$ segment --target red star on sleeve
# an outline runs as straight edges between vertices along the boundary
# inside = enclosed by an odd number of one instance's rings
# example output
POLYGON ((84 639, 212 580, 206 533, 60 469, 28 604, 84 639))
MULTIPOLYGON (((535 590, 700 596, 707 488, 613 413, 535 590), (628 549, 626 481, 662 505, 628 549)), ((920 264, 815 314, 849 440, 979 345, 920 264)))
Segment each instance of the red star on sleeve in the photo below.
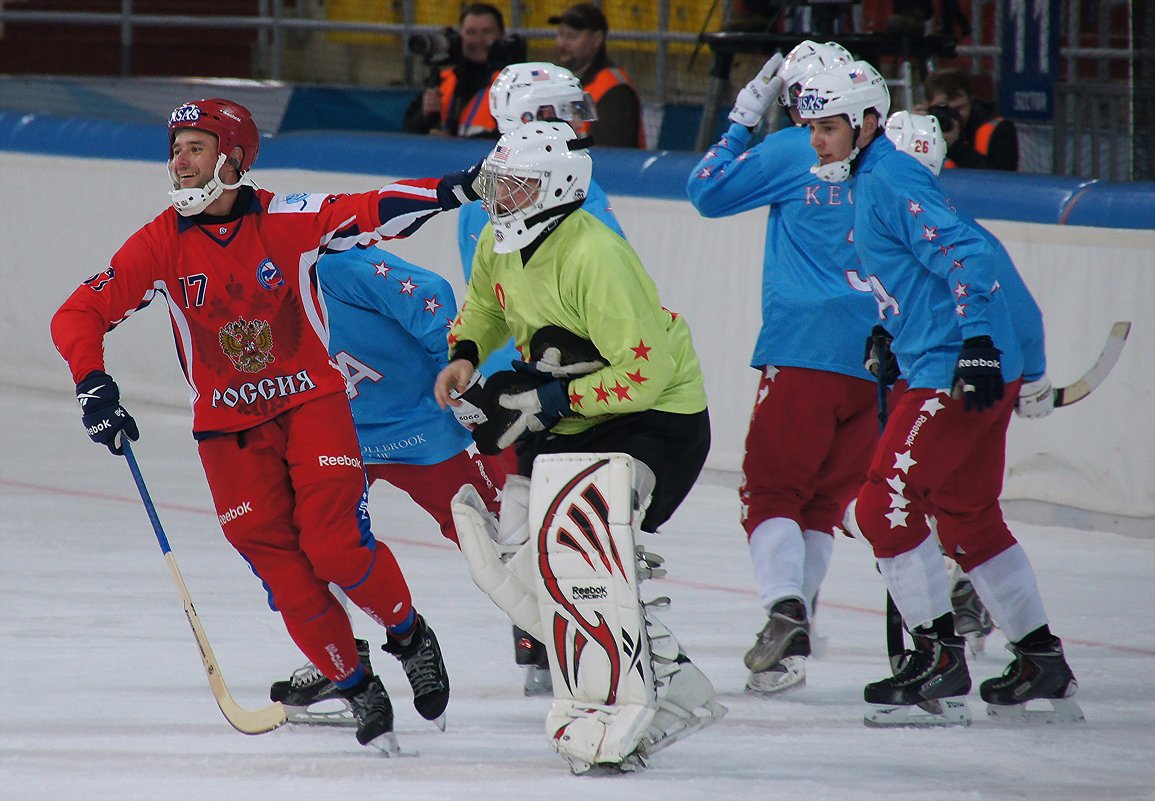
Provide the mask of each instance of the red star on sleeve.
POLYGON ((634 346, 629 348, 635 352, 635 359, 640 359, 649 360, 648 354, 652 348, 645 345, 644 340, 640 340, 638 346, 634 346))
POLYGON ((608 403, 609 399, 609 392, 606 391, 603 384, 599 384, 594 390, 596 395, 596 402, 608 403))
POLYGON ((569 395, 569 399, 571 407, 578 409, 582 408, 582 401, 584 396, 572 390, 569 395))
POLYGON ((629 379, 635 383, 639 385, 649 380, 649 379, 642 374, 640 368, 637 372, 633 373, 626 372, 626 374, 629 379))
POLYGON ((629 387, 621 384, 620 382, 616 382, 614 386, 610 389, 616 394, 618 401, 627 400, 632 400, 629 394, 629 387))

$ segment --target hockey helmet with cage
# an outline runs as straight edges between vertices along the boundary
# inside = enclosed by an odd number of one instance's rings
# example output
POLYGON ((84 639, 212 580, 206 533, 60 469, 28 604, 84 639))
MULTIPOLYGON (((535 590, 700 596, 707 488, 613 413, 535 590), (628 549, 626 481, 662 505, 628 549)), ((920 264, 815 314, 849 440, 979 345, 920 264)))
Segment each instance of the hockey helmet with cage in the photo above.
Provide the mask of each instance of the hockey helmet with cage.
POLYGON ((489 90, 489 107, 501 133, 508 133, 523 124, 543 118, 541 112, 545 107, 553 110, 545 117, 579 124, 597 119, 593 99, 584 89, 580 80, 568 69, 546 62, 527 62, 506 66, 494 81, 489 90))
POLYGON ((558 222, 570 210, 580 205, 587 195, 592 176, 592 159, 588 150, 590 139, 579 137, 567 123, 536 121, 525 124, 502 136, 483 164, 480 173, 482 199, 494 231, 494 252, 511 253, 529 245, 558 222))
POLYGON ((914 114, 908 111, 900 111, 890 116, 886 123, 886 135, 895 145, 897 149, 910 154, 937 176, 941 171, 947 152, 947 146, 942 134, 938 119, 932 115, 914 114))
POLYGON ((839 64, 848 63, 854 60, 850 52, 836 42, 820 43, 809 40, 805 40, 793 48, 787 55, 780 66, 777 74, 783 81, 783 88, 777 100, 782 107, 790 107, 807 79, 816 74, 839 64))
POLYGON ((239 177, 236 183, 225 184, 219 172, 238 146, 243 152, 237 166, 239 175, 243 176, 256 160, 259 149, 259 133, 250 113, 245 107, 226 99, 214 98, 187 102, 173 110, 168 123, 170 148, 168 167, 174 190, 169 193, 172 204, 181 216, 193 216, 203 211, 227 189, 234 189, 242 185, 239 177), (204 187, 182 188, 172 172, 172 148, 178 132, 187 129, 203 130, 213 134, 218 140, 218 158, 212 177, 204 187))

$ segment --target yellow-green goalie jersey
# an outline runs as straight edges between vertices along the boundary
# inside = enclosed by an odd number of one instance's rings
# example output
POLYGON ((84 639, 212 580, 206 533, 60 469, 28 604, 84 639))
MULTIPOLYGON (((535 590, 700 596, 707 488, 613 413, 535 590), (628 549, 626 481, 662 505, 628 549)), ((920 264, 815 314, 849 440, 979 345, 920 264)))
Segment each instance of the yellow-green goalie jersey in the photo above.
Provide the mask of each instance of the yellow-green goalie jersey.
POLYGON ((655 285, 629 243, 588 212, 578 209, 566 216, 554 230, 525 249, 503 254, 493 252, 493 226, 487 224, 480 235, 466 297, 449 335, 450 349, 467 340, 476 344, 481 362, 513 336, 519 352, 528 362, 533 334, 548 326, 557 326, 593 343, 606 365, 600 369, 569 381, 570 417, 565 417, 551 429, 558 434, 576 434, 607 420, 606 416, 654 410, 689 415, 705 410, 707 402, 701 368, 685 318, 663 307, 655 285))

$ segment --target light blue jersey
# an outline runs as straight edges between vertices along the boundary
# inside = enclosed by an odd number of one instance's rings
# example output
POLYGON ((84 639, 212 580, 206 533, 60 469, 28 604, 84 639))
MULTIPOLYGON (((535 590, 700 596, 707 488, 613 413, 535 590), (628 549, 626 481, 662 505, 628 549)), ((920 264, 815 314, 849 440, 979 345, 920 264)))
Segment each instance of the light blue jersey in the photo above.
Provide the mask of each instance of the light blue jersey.
POLYGON ((947 389, 951 386, 955 366, 964 339, 987 335, 1001 351, 1003 380, 1012 381, 1023 375, 1023 353, 1001 281, 1007 278, 991 240, 958 216, 951 208, 937 179, 911 156, 897 151, 889 139, 879 136, 858 157, 857 171, 852 180, 856 199, 854 241, 862 263, 856 279, 863 291, 873 292, 882 323, 894 339, 891 347, 911 388, 947 389))
POLYGON ((864 343, 877 319, 875 304, 848 282, 847 271, 855 268, 858 260, 851 237, 855 205, 849 184, 824 183, 808 171, 816 160, 807 129, 794 127, 775 132, 753 148, 747 149, 752 135, 746 127, 734 123, 723 138, 708 151, 688 179, 687 192, 693 204, 704 217, 728 216, 761 206, 770 206, 766 227, 762 290, 762 325, 750 364, 759 368, 767 364, 823 370, 874 381, 863 365, 864 343))
POLYGON ((376 247, 323 255, 319 263, 318 274, 330 329, 329 352, 346 376, 353 414, 364 460, 369 463, 437 464, 471 446, 471 436, 448 409, 440 409, 433 395, 433 381, 447 362, 447 332, 458 310, 451 286, 444 278, 376 247))
MULTIPOLYGON (((463 205, 458 212, 458 241, 466 283, 470 278, 479 235, 490 219, 479 201, 463 205)), ((617 234, 626 238, 614 214, 608 197, 597 182, 591 180, 588 194, 581 207, 601 221, 617 234)), ((491 354, 479 368, 483 375, 488 376, 495 372, 510 369, 511 362, 523 359, 510 340, 507 345, 491 354)))

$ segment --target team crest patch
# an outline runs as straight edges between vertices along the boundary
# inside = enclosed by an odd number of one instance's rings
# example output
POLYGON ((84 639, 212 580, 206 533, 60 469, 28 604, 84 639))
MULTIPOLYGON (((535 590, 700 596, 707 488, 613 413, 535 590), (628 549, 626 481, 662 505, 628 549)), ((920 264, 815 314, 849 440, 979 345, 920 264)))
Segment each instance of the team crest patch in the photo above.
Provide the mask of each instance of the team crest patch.
POLYGON ((239 372, 254 373, 262 370, 275 360, 272 351, 273 341, 269 322, 262 320, 246 321, 243 317, 222 327, 218 336, 222 350, 239 372))
POLYGON ((260 284, 264 289, 269 290, 275 289, 284 285, 284 279, 278 267, 269 258, 265 258, 258 266, 257 271, 257 278, 260 284))

